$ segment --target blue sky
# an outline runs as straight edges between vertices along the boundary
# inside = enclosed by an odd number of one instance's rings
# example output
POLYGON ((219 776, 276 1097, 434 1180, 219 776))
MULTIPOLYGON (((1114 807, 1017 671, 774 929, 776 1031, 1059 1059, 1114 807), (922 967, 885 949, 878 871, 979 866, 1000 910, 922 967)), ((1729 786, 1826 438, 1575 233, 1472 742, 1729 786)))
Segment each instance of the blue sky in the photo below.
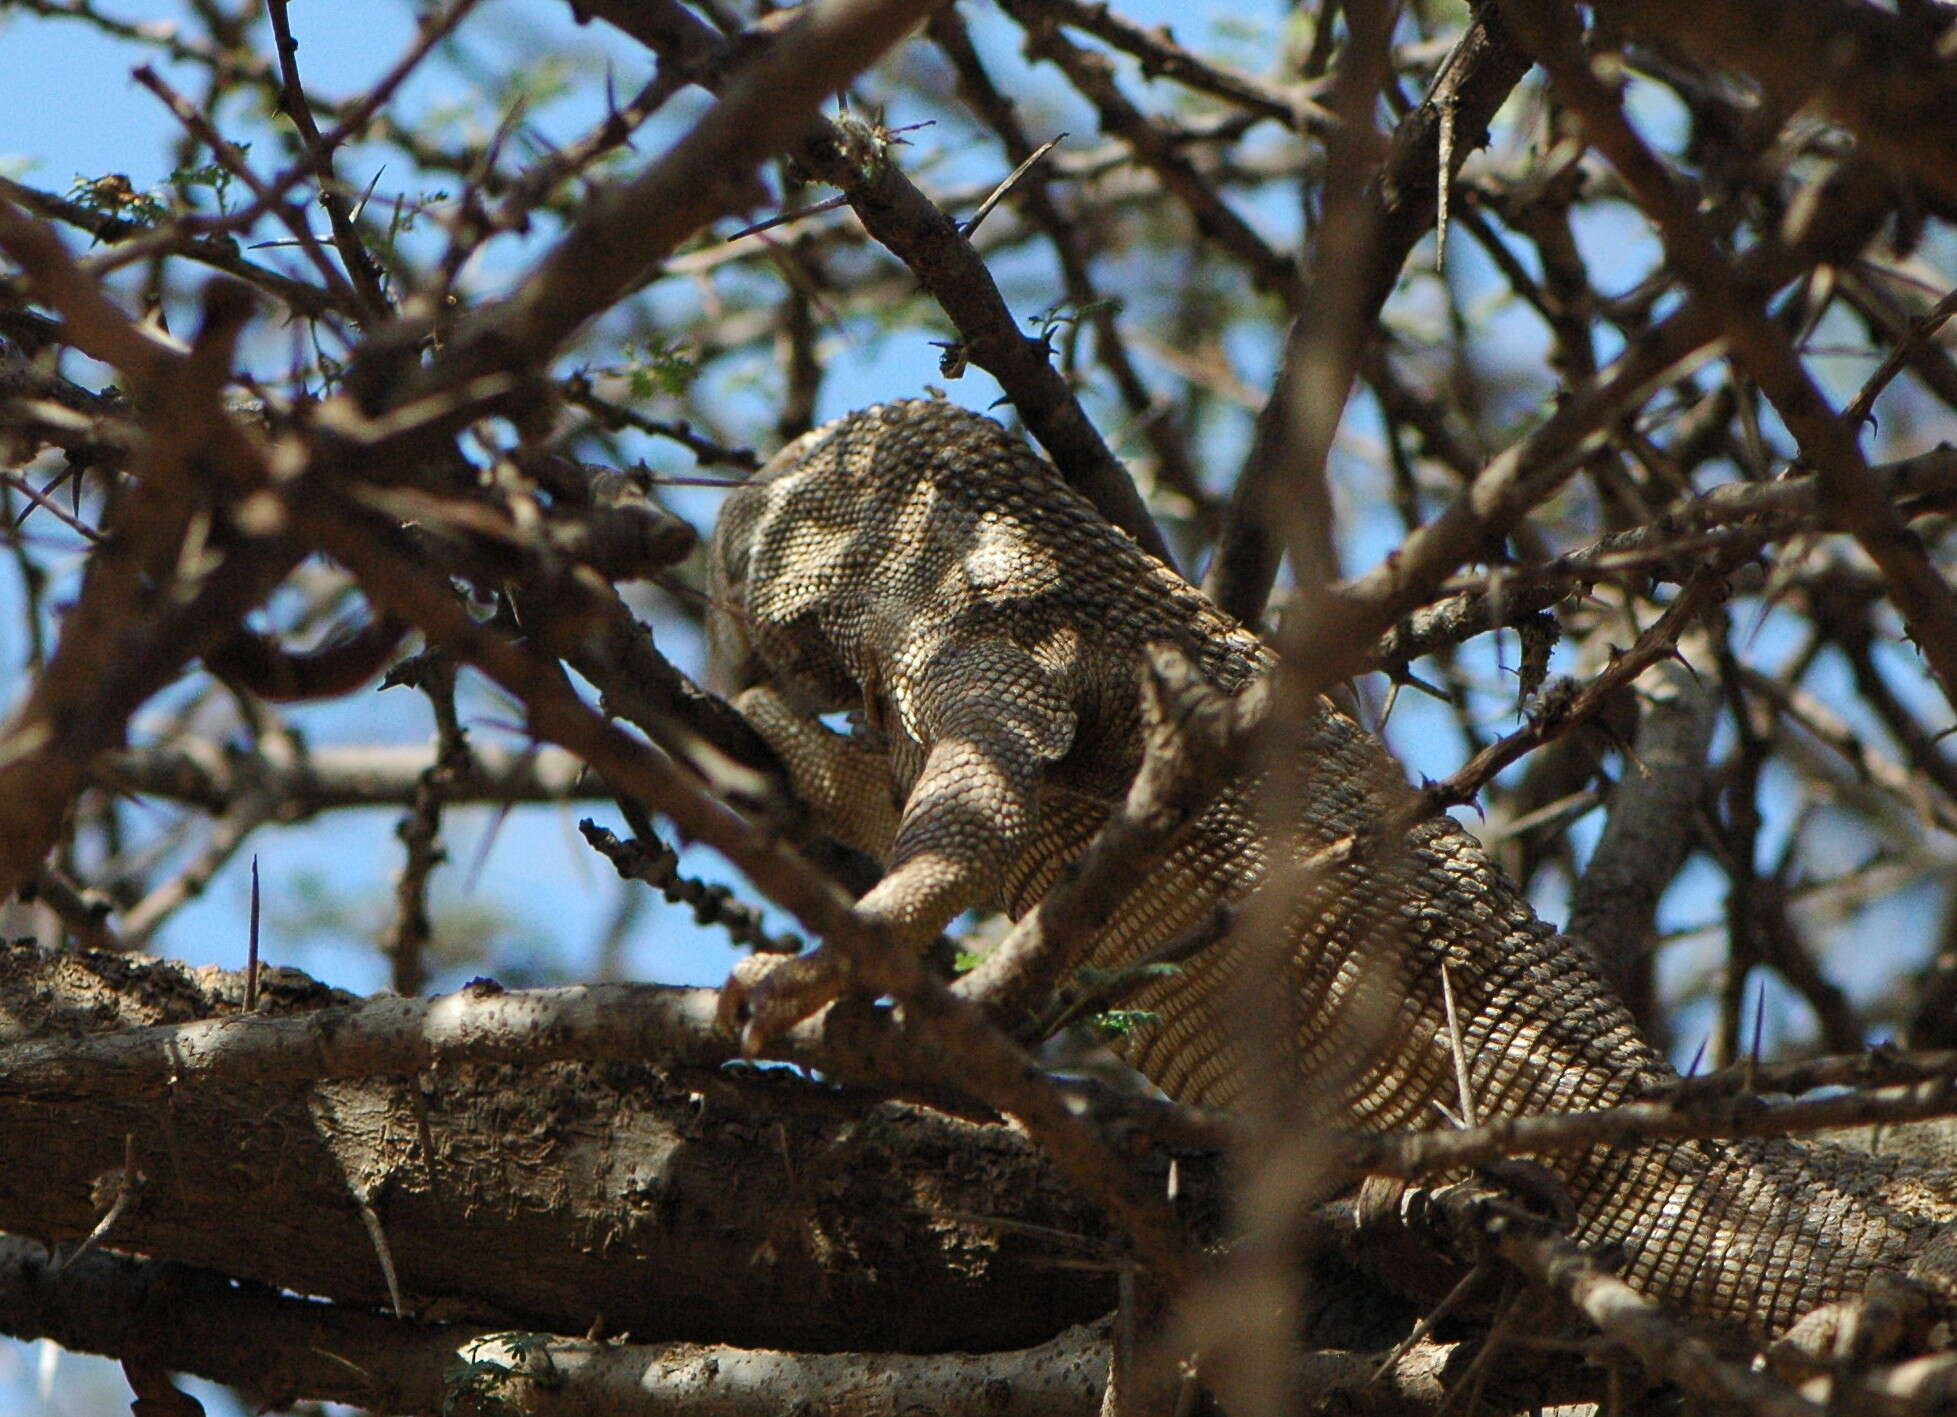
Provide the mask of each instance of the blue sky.
MULTIPOLYGON (((151 96, 126 77, 154 54, 77 24, 14 13, 0 16, 0 171, 60 192, 78 177, 124 171, 141 188, 166 177, 175 130, 151 96)), ((437 900, 496 919, 490 969, 507 982, 587 977, 619 889, 607 865, 584 849, 573 824, 585 812, 618 825, 604 808, 582 804, 569 810, 525 810, 500 820, 484 808, 453 811, 445 823, 451 863, 437 900)), ((405 99, 415 112, 452 114, 457 128, 494 120, 496 77, 541 54, 550 56, 562 89, 529 111, 529 121, 558 141, 574 136, 601 115, 607 69, 618 92, 629 93, 647 77, 646 56, 599 25, 576 27, 556 0, 489 0, 469 29, 468 53, 417 78, 405 99)), ((399 855, 392 811, 343 814, 311 824, 259 833, 254 845, 273 905, 273 958, 355 991, 372 992, 387 981, 380 958, 368 940, 279 929, 309 892, 373 900, 382 912, 399 855)), ((350 93, 372 81, 401 51, 413 33, 413 9, 402 0, 297 0, 292 11, 307 83, 321 93, 350 93)), ((119 1410, 127 1395, 111 1365, 0 1341, 0 1417, 65 1417, 119 1410)), ((936 350, 915 330, 893 337, 854 331, 838 341, 821 411, 827 416, 941 381, 936 350)), ((630 977, 717 984, 734 958, 719 936, 693 927, 685 912, 653 903, 632 936, 623 966, 630 977)), ((198 964, 243 962, 247 857, 242 857, 165 927, 158 951, 198 964)), ((294 717, 316 743, 424 743, 431 734, 425 704, 404 690, 304 710, 294 717)), ((1416 695, 1407 697, 1395 738, 1413 770, 1438 775, 1458 765, 1458 744, 1416 695)), ((1173 20, 1197 43, 1212 15, 1245 16, 1243 8, 1124 0, 1121 11, 1147 24, 1173 20)), ((521 744, 508 708, 480 689, 464 704, 476 735, 521 744)), ((1633 219, 1605 211, 1584 241, 1641 257, 1650 240, 1633 219)), ((1702 868, 1667 903, 1674 921, 1708 918, 1717 911, 1716 881, 1702 868)), ((1354 517, 1349 570, 1385 554, 1394 538, 1387 518, 1354 517)), ((1538 357, 1540 331, 1503 313, 1492 335, 1520 365, 1538 357)), ((19 587, 0 568, 0 666, 20 662, 10 609, 19 587)), ((998 395, 988 378, 975 372, 947 389, 964 403, 983 408, 998 395)), ((660 647, 691 671, 700 667, 696 636, 666 631, 660 647)), ((1899 900, 1890 919, 1896 939, 1921 931, 1921 901, 1899 900)), ((1268 348, 1233 349, 1240 373, 1254 384, 1269 370, 1268 348)), ((955 164, 959 134, 920 136, 916 151, 955 164)), ((1879 948, 1852 954, 1844 967, 1872 979, 1893 957, 1879 948)), ((158 0, 124 0, 116 13, 151 22, 172 12, 158 0)), ((1359 449, 1377 435, 1368 409, 1356 406, 1346 436, 1359 449)), ((1219 466, 1231 467, 1247 421, 1218 440, 1219 466)), ((701 492, 682 499, 685 511, 707 522, 717 494, 701 492)), ((1472 270, 1480 258, 1471 241, 1456 236, 1449 257, 1472 270)), ((689 852, 682 869, 717 876, 717 863, 689 852)), ((194 92, 196 71, 165 64, 166 76, 194 92)), ((1283 7, 1271 0, 1253 13, 1272 24, 1283 7)), ((226 131, 248 136, 249 120, 233 114, 226 131)), ((640 159, 658 150, 656 133, 637 146, 640 159)), ((510 249, 495 258, 513 266, 521 254, 510 249)), ((493 260, 481 277, 492 284, 499 274, 493 260)), ((1284 213, 1252 213, 1281 223, 1284 213)))

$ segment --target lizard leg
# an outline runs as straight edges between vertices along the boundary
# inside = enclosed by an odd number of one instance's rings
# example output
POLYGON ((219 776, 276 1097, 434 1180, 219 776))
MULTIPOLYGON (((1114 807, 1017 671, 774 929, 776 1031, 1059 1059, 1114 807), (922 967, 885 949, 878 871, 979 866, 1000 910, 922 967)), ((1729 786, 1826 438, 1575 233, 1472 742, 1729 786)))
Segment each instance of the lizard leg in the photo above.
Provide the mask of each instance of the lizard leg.
MULTIPOLYGON (((887 758, 873 743, 834 731, 799 710, 791 700, 769 685, 744 690, 735 700, 736 707, 776 752, 787 769, 795 793, 821 832, 881 860, 890 857, 902 807, 893 789, 887 758)), ((847 988, 847 972, 833 950, 821 948, 803 955, 756 954, 738 962, 722 990, 716 1016, 722 1029, 742 1036, 744 1051, 753 1056, 767 1040, 825 1006, 847 988)))
MULTIPOLYGON (((949 697, 921 693, 897 704, 904 728, 928 749, 890 841, 884 878, 858 902, 858 913, 882 928, 899 948, 921 951, 955 916, 990 896, 1005 865, 1022 846, 1036 820, 1038 794, 1048 767, 1066 753, 1076 725, 1072 708, 1047 671, 1017 646, 986 642, 934 667, 933 678, 955 685, 1006 685, 1010 691, 949 697)), ((724 1026, 739 1024, 745 1052, 754 1053, 771 1037, 809 1016, 843 993, 849 982, 847 967, 826 946, 804 957, 737 970, 723 990, 718 1014, 724 1026)))
MULTIPOLYGON (((889 850, 887 874, 857 903, 858 914, 883 927, 898 948, 922 950, 953 917, 984 899, 1010 851, 1032 821, 1038 774, 1030 784, 1013 780, 1025 776, 1022 757, 999 751, 999 744, 949 738, 932 747, 889 850)), ((717 1014, 723 1027, 739 1029, 745 1054, 755 1056, 769 1040, 822 1009, 847 991, 852 981, 846 958, 828 945, 801 956, 754 956, 741 962, 723 988, 717 1014)))
POLYGON ((900 796, 893 787, 887 757, 879 747, 864 738, 835 732, 799 710, 787 697, 769 685, 744 690, 734 701, 739 712, 777 753, 787 770, 796 798, 808 809, 816 826, 825 834, 880 861, 889 859, 903 810, 900 796))

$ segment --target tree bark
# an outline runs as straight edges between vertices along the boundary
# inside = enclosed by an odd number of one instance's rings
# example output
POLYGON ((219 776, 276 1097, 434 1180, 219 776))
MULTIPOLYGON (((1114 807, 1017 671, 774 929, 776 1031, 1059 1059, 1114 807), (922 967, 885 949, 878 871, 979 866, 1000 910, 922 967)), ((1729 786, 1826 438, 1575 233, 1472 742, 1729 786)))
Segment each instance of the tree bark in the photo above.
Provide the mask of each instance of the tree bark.
MULTIPOLYGON (((1057 1180, 1016 1131, 822 1086, 781 1072, 659 1070, 641 1063, 439 1066, 410 1079, 201 1084, 191 1075, 163 1093, 0 1090, 0 1229, 53 1242, 81 1241, 117 1201, 126 1154, 140 1176, 103 1245, 362 1306, 392 1302, 373 1230, 383 1238, 408 1313, 550 1329, 818 1350, 983 1350, 1035 1344, 1112 1306, 1112 1257, 1100 1215, 1057 1180)), ((237 1013, 242 976, 112 955, 57 953, 13 945, 0 951, 0 1045, 237 1013)), ((285 970, 272 971, 261 1008, 298 1012, 347 1002, 349 997, 285 970)))

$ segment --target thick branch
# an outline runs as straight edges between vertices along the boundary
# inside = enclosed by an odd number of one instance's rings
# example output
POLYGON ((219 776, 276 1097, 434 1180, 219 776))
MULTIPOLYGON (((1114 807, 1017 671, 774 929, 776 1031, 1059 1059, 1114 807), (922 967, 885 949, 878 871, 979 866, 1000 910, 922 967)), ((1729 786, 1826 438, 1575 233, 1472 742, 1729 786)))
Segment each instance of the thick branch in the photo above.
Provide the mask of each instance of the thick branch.
POLYGON ((243 977, 112 956, 53 953, 15 945, 0 954, 0 1047, 8 1084, 0 1099, 0 1231, 77 1241, 102 1218, 92 1193, 132 1145, 140 1174, 135 1202, 111 1226, 105 1245, 357 1305, 389 1298, 359 1206, 375 1211, 410 1307, 584 1334, 601 1313, 608 1332, 795 1347, 986 1348, 1036 1342, 1112 1303, 1105 1224, 1014 1131, 768 1074, 658 1073, 639 1060, 673 1055, 649 1018, 711 1014, 709 991, 610 989, 354 1003, 290 970, 267 970, 259 1015, 242 1013, 243 977), (1055 1244, 1087 1263, 1053 1268, 1055 1244), (602 1063, 550 1063, 567 1049, 602 1063))
POLYGON ((1645 705, 1633 751, 1625 755, 1625 769, 1612 796, 1603 834, 1574 892, 1567 933, 1587 946, 1648 1030, 1655 1021, 1651 984, 1651 938, 1658 904, 1696 839, 1693 827, 1705 783, 1705 763, 1720 705, 1715 683, 1705 681, 1699 667, 1680 663, 1657 665, 1645 690, 1645 705))
POLYGON ((513 1417, 678 1417, 776 1417, 791 1393, 817 1410, 843 1417, 922 1409, 952 1417, 1087 1417, 1096 1410, 1106 1371, 1106 1337, 1095 1329, 1073 1328, 1037 1348, 988 1354, 784 1353, 685 1343, 614 1343, 461 1325, 406 1321, 278 1293, 201 1270, 98 1253, 63 1268, 35 1241, 0 1236, 0 1329, 22 1338, 50 1337, 71 1350, 150 1360, 226 1383, 280 1409, 299 1399, 335 1401, 389 1413, 495 1412, 513 1417))

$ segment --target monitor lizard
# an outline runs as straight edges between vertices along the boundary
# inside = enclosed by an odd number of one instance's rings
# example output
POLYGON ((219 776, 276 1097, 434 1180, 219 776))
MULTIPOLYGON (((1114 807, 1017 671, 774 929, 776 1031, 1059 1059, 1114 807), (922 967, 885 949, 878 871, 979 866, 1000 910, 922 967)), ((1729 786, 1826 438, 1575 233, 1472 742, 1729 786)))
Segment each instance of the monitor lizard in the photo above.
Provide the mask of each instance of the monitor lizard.
MULTIPOLYGON (((1105 822, 1142 760, 1142 666, 1152 644, 1175 645, 1219 693, 1238 696, 1274 663, 1262 641, 1108 522, 1040 456, 993 421, 938 400, 880 404, 802 436, 724 505, 710 550, 710 647, 724 688, 779 754, 819 826, 887 867, 858 908, 919 950, 961 912, 976 907, 1028 910, 1105 822), (834 733, 817 715, 851 710, 855 731, 834 733)), ((1277 952, 1237 938, 1200 954, 1135 1001, 1154 1018, 1121 1044, 1130 1062, 1173 1098, 1227 1109, 1243 1100, 1251 1068, 1281 1067, 1312 1116, 1358 1129, 1434 1128, 1458 1095, 1443 999, 1443 961, 1471 1065, 1471 1093, 1483 1117, 1602 1106, 1645 1095, 1675 1077, 1579 945, 1546 925, 1461 826, 1444 814, 1417 821, 1399 841, 1315 874, 1277 952), (1254 992, 1296 1044, 1274 1058, 1248 1045, 1237 972, 1281 967, 1286 977, 1254 992)), ((1851 1303, 1877 1275, 1908 1270, 1957 1216, 1957 1196, 1926 1167, 1828 1145, 1779 1140, 1657 1142, 1543 1157, 1575 1203, 1578 1240, 1621 1255, 1626 1281, 1717 1326, 1772 1337, 1810 1314, 1851 1303)), ((1138 960, 1258 883, 1268 867, 1248 780, 1230 782, 1075 957, 1103 969, 1138 960)), ((1312 722, 1294 839, 1307 854, 1404 811, 1412 790, 1380 742, 1329 702, 1312 722)), ((809 989, 806 969, 795 989, 773 987, 766 971, 738 971, 723 998, 723 1016, 779 1031, 836 993, 809 989)))

